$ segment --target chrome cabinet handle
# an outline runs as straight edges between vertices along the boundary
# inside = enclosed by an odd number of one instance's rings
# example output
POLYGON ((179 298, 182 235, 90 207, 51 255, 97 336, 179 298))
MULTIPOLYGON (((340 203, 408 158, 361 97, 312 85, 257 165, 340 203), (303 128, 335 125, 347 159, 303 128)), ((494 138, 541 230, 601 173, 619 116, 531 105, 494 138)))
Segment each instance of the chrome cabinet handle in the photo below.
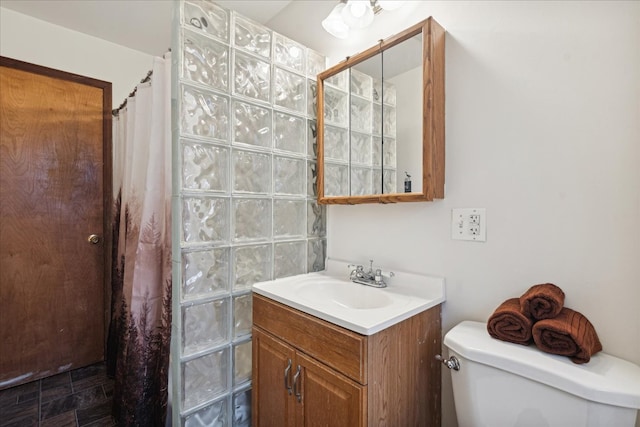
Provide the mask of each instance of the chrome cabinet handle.
POLYGON ((87 239, 88 242, 95 245, 96 243, 97 245, 100 241, 100 237, 99 236, 95 234, 91 234, 87 239))
POLYGON ((298 402, 301 402, 302 398, 301 392, 298 390, 299 378, 300 380, 301 366, 299 365, 298 364, 296 372, 293 379, 293 391, 295 395, 298 402))
POLYGON ((289 382, 289 379, 290 375, 289 375, 292 365, 292 360, 288 358, 288 364, 284 371, 284 385, 289 395, 293 394, 292 393, 292 388, 289 382))

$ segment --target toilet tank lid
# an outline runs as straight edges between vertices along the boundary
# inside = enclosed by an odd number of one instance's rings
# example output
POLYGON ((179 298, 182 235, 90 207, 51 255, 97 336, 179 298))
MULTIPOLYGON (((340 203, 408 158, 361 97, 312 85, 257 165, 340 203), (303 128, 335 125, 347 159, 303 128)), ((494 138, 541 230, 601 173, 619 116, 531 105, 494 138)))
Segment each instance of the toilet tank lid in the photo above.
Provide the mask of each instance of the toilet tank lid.
MULTIPOLYGON (((450 330, 444 337, 444 345, 464 358, 475 362, 491 366, 553 387, 591 401, 623 407, 640 409, 640 366, 602 352, 593 355, 587 364, 574 364, 569 358, 542 352, 533 344, 526 346, 501 341, 493 338, 488 333, 484 322, 463 321, 450 330)), ((464 361, 461 361, 461 370, 464 369, 464 361)))

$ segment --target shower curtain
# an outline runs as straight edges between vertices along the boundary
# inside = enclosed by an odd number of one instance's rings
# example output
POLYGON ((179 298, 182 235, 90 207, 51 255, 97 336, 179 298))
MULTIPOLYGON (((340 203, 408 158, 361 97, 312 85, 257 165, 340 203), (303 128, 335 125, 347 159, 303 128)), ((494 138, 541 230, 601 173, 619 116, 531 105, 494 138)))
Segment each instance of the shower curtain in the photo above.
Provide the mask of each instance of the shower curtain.
POLYGON ((169 363, 171 317, 171 99, 171 61, 169 52, 162 58, 155 58, 150 80, 139 85, 113 120, 113 189, 114 193, 113 224, 111 317, 107 347, 107 372, 115 378, 113 401, 113 413, 119 426, 163 426, 167 403, 167 379, 169 363))

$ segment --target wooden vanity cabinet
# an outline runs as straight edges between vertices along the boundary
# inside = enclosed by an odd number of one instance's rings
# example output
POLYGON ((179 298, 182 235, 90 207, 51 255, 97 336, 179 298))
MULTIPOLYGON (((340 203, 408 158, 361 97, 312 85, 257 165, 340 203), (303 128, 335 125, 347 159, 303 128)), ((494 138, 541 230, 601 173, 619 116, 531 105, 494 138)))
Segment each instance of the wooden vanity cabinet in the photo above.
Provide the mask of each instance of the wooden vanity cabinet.
POLYGON ((255 427, 315 426, 346 427, 369 426, 439 426, 441 421, 440 411, 441 365, 435 358, 441 348, 441 310, 439 305, 370 336, 361 335, 254 293, 253 298, 253 345, 252 420, 255 427))

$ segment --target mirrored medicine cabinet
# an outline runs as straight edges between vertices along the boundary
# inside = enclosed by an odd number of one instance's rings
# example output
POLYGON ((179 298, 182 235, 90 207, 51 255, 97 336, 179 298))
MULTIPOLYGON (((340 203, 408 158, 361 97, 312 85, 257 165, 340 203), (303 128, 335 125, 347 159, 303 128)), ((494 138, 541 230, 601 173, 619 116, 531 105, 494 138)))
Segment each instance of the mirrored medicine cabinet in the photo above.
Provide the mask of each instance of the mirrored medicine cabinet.
POLYGON ((349 204, 429 201, 444 197, 445 122, 444 65, 445 31, 432 17, 421 22, 332 67, 318 75, 318 202, 322 204, 349 204))

